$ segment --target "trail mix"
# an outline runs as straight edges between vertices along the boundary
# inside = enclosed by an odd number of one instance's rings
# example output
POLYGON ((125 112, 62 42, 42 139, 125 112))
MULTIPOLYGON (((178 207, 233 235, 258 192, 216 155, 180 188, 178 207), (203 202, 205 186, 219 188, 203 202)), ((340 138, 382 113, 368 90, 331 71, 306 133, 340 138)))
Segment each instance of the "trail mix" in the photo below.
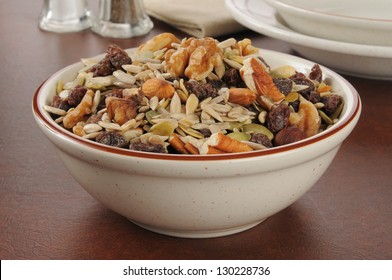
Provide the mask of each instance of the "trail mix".
POLYGON ((295 142, 314 135, 326 129, 337 121, 343 107, 343 99, 334 93, 331 86, 323 82, 323 74, 319 65, 315 64, 308 74, 298 72, 294 67, 287 65, 271 68, 248 39, 240 40, 230 39, 220 42, 212 38, 186 38, 180 40, 170 33, 163 33, 142 44, 132 55, 115 45, 109 46, 103 60, 82 59, 85 67, 77 73, 75 80, 65 83, 58 81, 57 92, 50 105, 45 105, 44 109, 50 113, 55 121, 78 136, 107 145, 133 150, 158 153, 204 154, 236 153, 275 147, 295 142))

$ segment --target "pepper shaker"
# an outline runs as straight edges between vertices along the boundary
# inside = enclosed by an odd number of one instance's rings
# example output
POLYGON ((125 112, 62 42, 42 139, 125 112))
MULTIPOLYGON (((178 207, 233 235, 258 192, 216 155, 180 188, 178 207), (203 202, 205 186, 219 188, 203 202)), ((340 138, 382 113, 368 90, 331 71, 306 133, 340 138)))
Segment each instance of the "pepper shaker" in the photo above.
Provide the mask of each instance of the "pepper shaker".
POLYGON ((142 0, 100 0, 99 5, 99 14, 92 27, 92 31, 104 37, 119 38, 129 38, 146 34, 152 29, 153 25, 152 21, 146 13, 144 7, 142 0))
POLYGON ((76 32, 81 31, 88 28, 92 26, 92 18, 91 13, 88 9, 86 0, 44 0, 44 2, 39 19, 39 27, 44 30, 54 32, 60 33, 69 32, 76 32))

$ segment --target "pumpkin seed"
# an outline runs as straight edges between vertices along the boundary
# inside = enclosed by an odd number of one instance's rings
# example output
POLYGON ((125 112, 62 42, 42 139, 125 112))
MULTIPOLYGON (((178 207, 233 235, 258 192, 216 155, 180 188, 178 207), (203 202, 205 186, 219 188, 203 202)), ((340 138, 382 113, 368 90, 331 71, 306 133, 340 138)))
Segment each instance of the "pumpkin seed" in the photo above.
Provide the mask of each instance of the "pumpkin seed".
POLYGON ((249 141, 251 139, 251 135, 247 133, 243 132, 234 132, 227 134, 227 136, 233 139, 240 141, 249 141))
POLYGON ((338 118, 340 115, 342 111, 344 106, 344 102, 342 101, 333 113, 331 114, 330 118, 333 120, 338 119, 338 118))
POLYGON ((57 84, 56 90, 56 94, 59 95, 62 90, 63 92, 63 88, 64 84, 62 80, 59 80, 57 84))
POLYGON ((147 120, 150 124, 155 124, 152 121, 154 117, 158 115, 158 113, 156 111, 152 110, 148 111, 145 114, 145 116, 147 120))
POLYGON ((271 140, 273 140, 274 136, 273 133, 264 126, 257 124, 252 123, 250 124, 246 124, 242 126, 241 131, 247 133, 260 133, 265 135, 271 140))
POLYGON ((330 117, 325 114, 326 113, 321 110, 318 110, 318 112, 320 116, 322 119, 323 120, 329 125, 333 124, 333 122, 330 117))
POLYGON ((154 125, 150 128, 149 132, 150 132, 157 135, 164 136, 169 136, 173 134, 177 126, 176 124, 172 122, 167 121, 165 122, 161 122, 154 125))
POLYGON ((190 127, 183 126, 182 124, 179 124, 179 127, 187 134, 196 138, 200 139, 204 138, 204 135, 198 131, 190 127))

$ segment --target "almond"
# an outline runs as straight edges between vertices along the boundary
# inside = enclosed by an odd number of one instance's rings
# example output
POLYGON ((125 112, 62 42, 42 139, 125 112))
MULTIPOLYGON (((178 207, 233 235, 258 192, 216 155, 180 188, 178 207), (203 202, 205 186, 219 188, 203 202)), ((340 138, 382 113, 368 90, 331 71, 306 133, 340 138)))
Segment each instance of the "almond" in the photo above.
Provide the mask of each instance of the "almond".
POLYGON ((229 102, 235 103, 243 106, 247 106, 252 104, 255 100, 256 98, 256 94, 252 91, 246 88, 230 88, 229 91, 229 102))
POLYGON ((169 82, 156 78, 151 78, 153 79, 148 79, 142 86, 142 93, 149 99, 155 96, 160 100, 166 98, 170 98, 174 95, 175 89, 169 82))

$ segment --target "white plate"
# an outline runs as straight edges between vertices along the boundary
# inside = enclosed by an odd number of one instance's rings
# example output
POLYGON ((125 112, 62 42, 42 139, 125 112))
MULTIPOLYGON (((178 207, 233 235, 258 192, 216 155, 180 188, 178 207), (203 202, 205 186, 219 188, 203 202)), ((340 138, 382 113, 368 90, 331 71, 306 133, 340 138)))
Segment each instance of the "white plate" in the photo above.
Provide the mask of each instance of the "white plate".
POLYGON ((368 78, 392 80, 392 47, 374 46, 347 43, 313 37, 296 32, 288 28, 282 24, 274 9, 261 0, 225 0, 227 9, 238 22, 255 31, 268 36, 285 41, 291 44, 293 49, 302 55, 318 63, 328 66, 341 73, 368 78))
POLYGON ((298 32, 312 36, 344 42, 370 45, 387 46, 392 47, 392 8, 390 0, 374 0, 370 1, 346 0, 320 0, 316 1, 312 0, 262 0, 267 4, 276 9, 277 13, 284 19, 286 26, 298 32))

